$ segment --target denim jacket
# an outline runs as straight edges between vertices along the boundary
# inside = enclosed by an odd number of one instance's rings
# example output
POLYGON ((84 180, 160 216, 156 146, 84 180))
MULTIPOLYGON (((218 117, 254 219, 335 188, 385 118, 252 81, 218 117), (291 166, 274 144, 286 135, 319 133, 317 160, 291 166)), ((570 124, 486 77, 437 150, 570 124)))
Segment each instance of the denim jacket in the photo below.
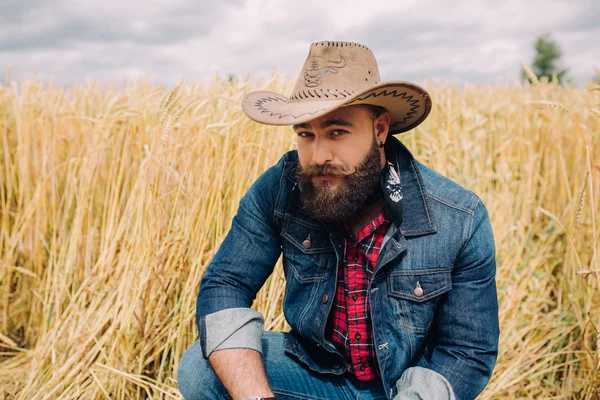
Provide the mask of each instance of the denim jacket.
MULTIPOLYGON (((406 147, 392 136, 386 145, 386 152, 396 155, 399 165, 403 197, 403 218, 399 227, 393 224, 386 235, 370 285, 369 297, 376 354, 383 385, 389 399, 474 399, 489 381, 496 360, 499 330, 495 274, 496 268, 494 239, 486 208, 476 195, 416 161, 406 147)), ((263 327, 262 315, 250 309, 257 292, 272 272, 278 258, 282 253, 286 284, 283 311, 292 331, 285 334, 286 353, 316 372, 340 375, 347 371, 347 363, 325 336, 325 328, 335 294, 337 270, 342 254, 343 228, 322 223, 305 216, 298 211, 298 189, 294 169, 298 162, 297 151, 290 151, 275 165, 261 175, 241 200, 230 231, 203 276, 197 300, 197 322, 204 358, 217 349, 242 347, 260 350, 263 327), (308 238, 310 246, 302 245, 308 238)))

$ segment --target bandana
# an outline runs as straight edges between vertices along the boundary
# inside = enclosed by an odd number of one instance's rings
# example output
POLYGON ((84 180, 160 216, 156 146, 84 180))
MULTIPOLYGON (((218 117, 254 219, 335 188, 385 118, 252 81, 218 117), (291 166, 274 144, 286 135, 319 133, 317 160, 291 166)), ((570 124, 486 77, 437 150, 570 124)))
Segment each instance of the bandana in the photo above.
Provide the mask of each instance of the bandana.
POLYGON ((395 163, 388 161, 386 167, 383 169, 380 180, 381 191, 383 196, 384 210, 398 228, 400 227, 403 219, 403 198, 399 168, 397 167, 398 161, 396 157, 395 163))

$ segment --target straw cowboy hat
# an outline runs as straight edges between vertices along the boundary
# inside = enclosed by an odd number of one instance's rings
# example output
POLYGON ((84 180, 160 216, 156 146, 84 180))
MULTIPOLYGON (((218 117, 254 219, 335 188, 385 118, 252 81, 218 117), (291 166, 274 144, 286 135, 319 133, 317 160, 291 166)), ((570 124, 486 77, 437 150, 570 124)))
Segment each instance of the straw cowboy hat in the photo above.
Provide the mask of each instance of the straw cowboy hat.
POLYGON ((431 109, 431 100, 427 91, 415 84, 402 81, 381 81, 376 59, 370 49, 360 44, 348 42, 325 41, 311 44, 309 53, 298 79, 290 96, 268 91, 257 91, 249 93, 242 99, 242 109, 250 118, 260 123, 271 125, 290 125, 304 123, 344 106, 363 104, 369 104, 384 107, 390 116, 390 133, 395 134, 407 131, 419 125, 428 115, 431 109))

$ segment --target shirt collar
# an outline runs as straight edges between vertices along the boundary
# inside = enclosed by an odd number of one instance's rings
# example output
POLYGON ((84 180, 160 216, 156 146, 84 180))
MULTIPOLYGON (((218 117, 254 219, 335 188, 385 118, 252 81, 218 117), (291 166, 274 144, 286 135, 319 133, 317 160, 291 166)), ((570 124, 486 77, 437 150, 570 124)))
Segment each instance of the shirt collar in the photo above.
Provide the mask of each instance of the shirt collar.
POLYGON ((355 237, 352 229, 349 224, 345 224, 345 229, 347 234, 357 243, 359 243, 367 237, 371 235, 381 227, 382 225, 391 223, 389 218, 388 218, 384 209, 381 209, 376 217, 374 218, 361 228, 355 237))

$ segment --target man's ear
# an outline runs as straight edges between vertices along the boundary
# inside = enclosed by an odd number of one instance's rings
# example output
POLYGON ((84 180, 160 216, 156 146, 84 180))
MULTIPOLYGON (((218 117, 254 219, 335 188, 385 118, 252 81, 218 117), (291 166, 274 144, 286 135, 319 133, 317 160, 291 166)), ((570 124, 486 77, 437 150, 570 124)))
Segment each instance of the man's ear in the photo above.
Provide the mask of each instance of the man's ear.
POLYGON ((389 132, 390 118, 389 113, 385 113, 377 117, 374 121, 374 128, 376 136, 377 143, 381 142, 385 143, 389 132))

